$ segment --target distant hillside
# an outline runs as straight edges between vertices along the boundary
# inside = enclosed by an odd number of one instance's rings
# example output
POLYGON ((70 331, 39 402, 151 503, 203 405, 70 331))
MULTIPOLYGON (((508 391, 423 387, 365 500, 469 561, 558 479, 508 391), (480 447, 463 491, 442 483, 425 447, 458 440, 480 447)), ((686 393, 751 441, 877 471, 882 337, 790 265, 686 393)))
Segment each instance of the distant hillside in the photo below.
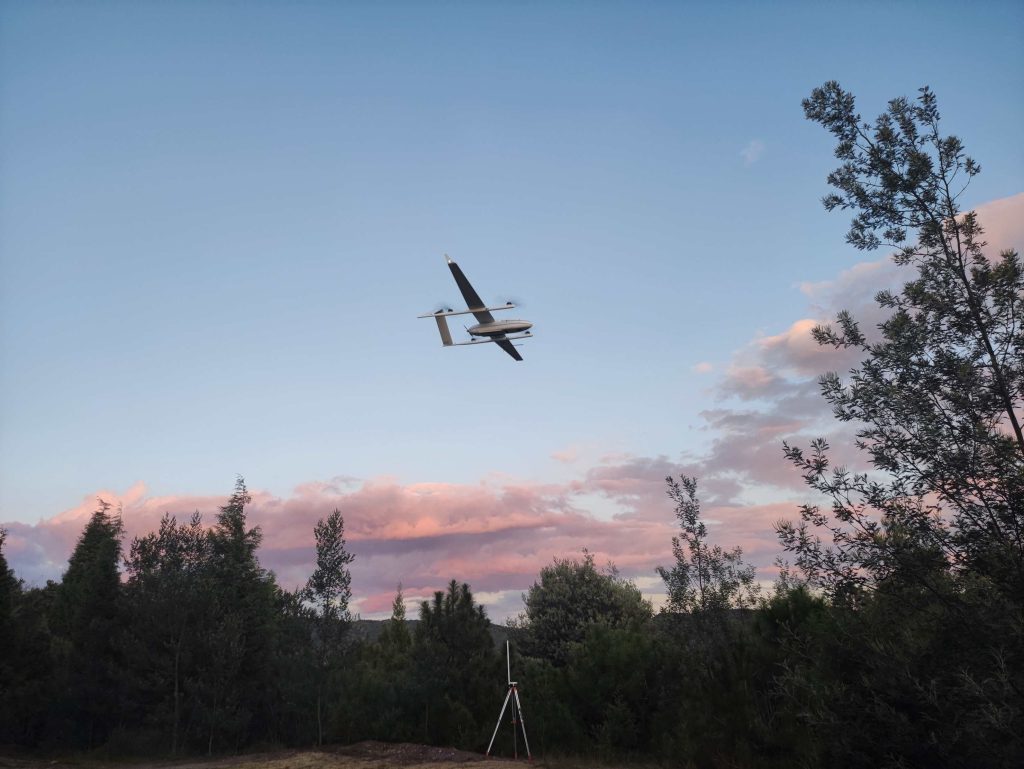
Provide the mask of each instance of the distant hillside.
MULTIPOLYGON (((381 620, 359 619, 354 622, 352 628, 352 637, 359 640, 376 641, 388 620, 381 620)), ((490 632, 496 646, 503 646, 506 640, 510 639, 510 632, 507 627, 491 623, 490 632)), ((405 620, 410 634, 414 634, 420 620, 405 620)))

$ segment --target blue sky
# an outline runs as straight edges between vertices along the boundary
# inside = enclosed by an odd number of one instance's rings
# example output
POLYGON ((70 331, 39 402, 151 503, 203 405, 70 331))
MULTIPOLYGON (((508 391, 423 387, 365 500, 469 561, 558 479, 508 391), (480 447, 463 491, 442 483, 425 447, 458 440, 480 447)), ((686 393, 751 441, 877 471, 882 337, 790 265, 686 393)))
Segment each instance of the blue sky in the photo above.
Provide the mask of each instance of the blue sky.
POLYGON ((498 476, 534 483, 563 482, 582 471, 553 455, 698 457, 716 437, 702 413, 721 405, 714 381, 758 335, 778 334, 809 311, 800 283, 826 281, 866 258, 843 244, 847 216, 825 213, 818 204, 834 161, 826 132, 803 119, 800 100, 827 79, 854 91, 865 118, 927 83, 937 92, 946 131, 961 135, 984 170, 963 201, 969 207, 1020 193, 1024 158, 1024 7, 1019 3, 382 3, 4 2, 0 15, 0 520, 33 523, 73 507, 100 488, 123 491, 141 480, 151 495, 227 494, 239 472, 255 487, 281 496, 310 481, 388 476, 402 483, 472 484, 498 476), (489 346, 442 350, 433 323, 415 316, 460 299, 441 255, 456 258, 485 300, 519 299, 536 332, 519 365, 489 346))

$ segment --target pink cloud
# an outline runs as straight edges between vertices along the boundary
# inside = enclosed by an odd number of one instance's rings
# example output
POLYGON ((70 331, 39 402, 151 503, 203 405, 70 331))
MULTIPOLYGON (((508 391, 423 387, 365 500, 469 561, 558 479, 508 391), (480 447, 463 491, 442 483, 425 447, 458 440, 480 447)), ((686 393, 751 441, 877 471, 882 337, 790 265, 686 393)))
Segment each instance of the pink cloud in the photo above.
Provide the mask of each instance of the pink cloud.
POLYGON ((570 447, 563 450, 554 452, 551 455, 552 458, 561 463, 568 464, 572 464, 578 460, 580 452, 576 447, 570 447))
POLYGON ((728 370, 719 387, 721 394, 729 396, 735 396, 745 400, 773 395, 784 382, 777 373, 762 365, 733 365, 728 370))
MULTIPOLYGON (((253 489, 248 522, 262 528, 261 562, 276 573, 279 583, 288 590, 303 584, 314 566, 313 525, 337 507, 344 516, 350 549, 357 555, 353 567, 354 609, 369 614, 388 614, 398 581, 403 584, 412 615, 419 597, 428 597, 453 578, 470 583, 476 592, 495 596, 496 620, 519 610, 518 596, 555 557, 577 556, 586 547, 600 563, 614 562, 626 576, 651 577, 656 566, 671 562, 671 537, 677 532, 672 506, 665 493, 664 477, 697 469, 660 457, 593 466, 579 478, 564 484, 402 484, 390 479, 372 479, 359 485, 313 482, 297 487, 290 496, 279 497, 253 489), (577 497, 597 494, 619 503, 623 512, 609 520, 597 518, 578 506, 577 497)), ((17 575, 37 583, 47 578, 58 579, 77 538, 96 505, 91 494, 82 503, 34 525, 12 523, 6 553, 17 575)), ((154 530, 164 512, 186 520, 197 508, 209 526, 228 496, 187 495, 148 497, 141 482, 122 493, 106 491, 99 495, 123 509, 127 546, 132 538, 154 530)), ((762 566, 771 562, 776 549, 770 524, 761 531, 762 542, 752 533, 759 514, 716 526, 716 534, 727 547, 742 541, 766 554, 762 566)))
POLYGON ((806 318, 795 322, 781 334, 759 338, 755 343, 760 351, 762 360, 772 366, 776 366, 786 372, 806 376, 819 376, 823 371, 836 370, 845 370, 857 364, 861 355, 857 350, 845 350, 819 345, 812 335, 813 329, 821 323, 817 320, 806 318))
MULTIPOLYGON (((837 425, 817 390, 816 376, 828 370, 844 371, 858 361, 856 355, 818 347, 809 334, 816 317, 828 322, 839 309, 848 308, 866 329, 882 317, 872 298, 878 289, 898 285, 905 277, 887 259, 857 264, 833 280, 801 285, 814 317, 800 318, 779 333, 757 337, 741 351, 716 388, 727 405, 702 413, 712 440, 705 455, 684 459, 608 454, 588 464, 575 446, 552 455, 558 461, 579 468, 576 478, 560 484, 523 483, 495 475, 478 484, 420 483, 407 485, 386 477, 363 480, 341 476, 302 484, 285 498, 254 490, 249 522, 260 525, 265 536, 259 557, 287 589, 303 584, 314 566, 313 525, 336 508, 344 514, 351 550, 358 556, 353 566, 354 608, 367 614, 388 613, 397 582, 405 586, 410 614, 415 615, 416 603, 454 578, 471 583, 475 591, 493 597, 492 614, 497 620, 518 611, 517 592, 526 590, 552 558, 576 555, 586 546, 600 562, 614 561, 626 576, 650 580, 657 565, 669 565, 676 524, 664 484, 665 476, 697 475, 714 541, 727 547, 739 544, 765 577, 778 550, 772 526, 778 519, 795 517, 797 502, 806 497, 799 474, 781 457, 783 439, 802 445, 821 433, 831 438, 836 462, 856 467, 864 459, 852 446, 851 425, 837 425), (619 511, 609 517, 592 515, 586 508, 588 495, 605 498, 619 511), (742 498, 766 488, 795 500, 753 505, 742 498), (742 407, 728 407, 728 399, 740 399, 742 407)), ((35 584, 58 578, 99 496, 122 509, 128 540, 155 529, 165 511, 185 520, 198 509, 210 525, 228 495, 147 496, 145 484, 138 483, 121 493, 106 489, 85 496, 81 503, 34 525, 11 522, 5 552, 17 575, 35 584)), ((991 249, 1024 248, 1024 193, 977 207, 991 249)))
POLYGON ((985 232, 984 238, 988 245, 986 251, 990 256, 1009 249, 1024 253, 1024 191, 1015 195, 999 199, 980 205, 974 209, 980 223, 985 232))
MULTIPOLYGON (((817 324, 832 322, 839 310, 849 310, 869 339, 887 314, 873 299, 880 289, 898 289, 915 274, 912 267, 899 268, 887 257, 854 265, 832 280, 801 284, 800 289, 810 301, 813 316, 800 318, 780 333, 758 336, 735 354, 733 362, 715 388, 721 400, 742 400, 742 406, 725 406, 702 413, 712 438, 709 450, 700 462, 698 475, 708 480, 708 487, 731 477, 737 479, 736 493, 752 485, 794 491, 803 486, 800 476, 782 459, 781 445, 784 440, 797 445, 807 445, 812 437, 823 436, 831 441, 833 462, 857 469, 866 469, 866 457, 852 446, 856 425, 836 423, 820 392, 817 377, 831 370, 843 375, 859 364, 863 354, 855 350, 839 350, 818 345, 810 333, 817 324)), ((1009 247, 1024 251, 1024 193, 982 204, 975 209, 989 242, 985 252, 992 256, 1009 247)))

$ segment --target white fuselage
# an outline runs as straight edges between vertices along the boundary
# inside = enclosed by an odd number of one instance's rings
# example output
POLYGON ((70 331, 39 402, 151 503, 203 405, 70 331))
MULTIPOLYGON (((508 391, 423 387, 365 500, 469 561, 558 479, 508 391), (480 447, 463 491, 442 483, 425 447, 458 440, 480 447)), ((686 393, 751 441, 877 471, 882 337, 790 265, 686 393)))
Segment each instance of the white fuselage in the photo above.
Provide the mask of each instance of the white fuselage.
POLYGON ((524 332, 532 327, 532 323, 522 320, 503 320, 478 324, 468 328, 469 335, 478 336, 500 336, 520 332, 524 332))

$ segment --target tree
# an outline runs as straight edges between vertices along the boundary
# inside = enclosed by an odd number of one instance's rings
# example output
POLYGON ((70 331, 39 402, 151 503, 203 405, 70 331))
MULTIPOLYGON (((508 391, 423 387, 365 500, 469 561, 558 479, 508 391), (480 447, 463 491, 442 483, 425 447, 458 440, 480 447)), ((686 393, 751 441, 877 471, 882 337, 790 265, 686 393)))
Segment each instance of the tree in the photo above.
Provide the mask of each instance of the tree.
POLYGON ((196 682, 207 731, 207 751, 211 753, 218 733, 236 748, 245 743, 250 734, 267 734, 272 722, 274 690, 273 660, 278 626, 279 592, 272 575, 261 567, 256 552, 262 540, 260 527, 248 528, 245 507, 252 501, 243 478, 239 477, 229 502, 220 508, 215 526, 208 534, 211 553, 209 570, 203 575, 213 614, 203 626, 204 637, 201 641, 206 650, 205 669, 196 682))
POLYGON ((822 326, 813 331, 819 344, 858 349, 865 357, 846 385, 835 372, 821 377, 821 390, 840 421, 858 423, 857 444, 879 473, 871 475, 830 468, 825 441, 816 441, 808 457, 798 448, 786 446, 787 457, 804 471, 808 485, 832 499, 831 517, 810 504, 802 510, 802 525, 780 527, 783 545, 798 555, 798 565, 833 594, 870 587, 899 572, 933 589, 934 575, 950 568, 982 575, 1008 595, 1024 596, 1024 438, 1020 422, 1024 409, 1024 331, 1024 275, 1017 253, 986 254, 982 226, 974 212, 961 213, 958 200, 970 179, 981 171, 955 136, 941 136, 936 97, 923 87, 916 102, 895 98, 871 126, 854 111, 854 96, 829 81, 804 101, 805 116, 827 128, 838 140, 835 155, 843 162, 828 178, 837 191, 824 198, 825 208, 856 211, 846 240, 858 249, 895 248, 894 261, 917 271, 899 293, 880 291, 875 300, 892 315, 879 326, 880 338, 872 341, 847 311, 839 314, 836 327, 822 326), (823 542, 814 530, 824 528, 832 543, 823 542))
MULTIPOLYGON (((18 678, 17 669, 20 647, 16 623, 16 614, 22 591, 22 585, 8 565, 4 552, 4 546, 8 531, 0 527, 0 692, 8 693, 14 690, 18 678)), ((12 739, 8 725, 15 716, 15 712, 8 712, 9 704, 9 695, 0 697, 0 740, 6 741, 12 739)))
POLYGON ((706 525, 701 521, 696 479, 682 476, 679 482, 667 476, 668 495, 676 504, 675 512, 680 526, 680 535, 672 537, 672 548, 676 563, 671 569, 656 568, 666 585, 669 599, 666 610, 670 612, 692 613, 718 611, 730 608, 751 608, 756 603, 757 593, 754 567, 743 564, 741 547, 726 552, 720 545, 708 545, 706 525))
POLYGON ((746 766, 758 752, 761 720, 756 701, 756 686, 759 673, 753 659, 754 642, 750 610, 758 603, 760 589, 755 580, 755 567, 744 564, 740 546, 729 550, 709 541, 707 528, 701 517, 697 478, 681 476, 679 481, 666 477, 667 494, 674 503, 680 533, 672 538, 673 566, 656 568, 666 586, 669 600, 659 616, 658 633, 674 650, 664 654, 662 709, 676 717, 675 749, 695 753, 699 765, 709 755, 730 755, 733 762, 746 766))
POLYGON ((21 585, 9 567, 3 551, 8 531, 0 527, 0 682, 8 679, 7 671, 9 661, 13 659, 14 638, 13 625, 15 607, 21 593, 21 585))
POLYGON ((399 583, 392 607, 392 615, 385 623, 375 643, 353 644, 354 665, 346 665, 343 676, 347 696, 342 704, 346 740, 370 739, 394 742, 404 742, 422 739, 423 730, 416 728, 424 713, 423 697, 431 696, 416 680, 419 672, 411 651, 412 640, 406 620, 406 611, 402 588, 399 583))
POLYGON ((476 603, 468 584, 460 584, 453 579, 445 591, 436 591, 432 601, 422 601, 420 609, 420 620, 415 632, 413 654, 417 664, 416 696, 422 707, 425 740, 437 744, 455 744, 465 748, 477 749, 484 746, 488 735, 485 715, 498 699, 503 675, 490 630, 490 622, 483 607, 476 603))
POLYGON ((651 617, 651 607, 632 583, 620 577, 613 565, 603 573, 596 568, 593 555, 585 550, 583 560, 555 558, 553 564, 542 569, 539 582, 535 582, 524 596, 525 611, 521 618, 521 642, 525 654, 547 659, 558 665, 564 665, 570 657, 572 645, 582 642, 589 627, 598 623, 617 628, 641 625, 651 617))
POLYGON ((214 621, 204 578, 210 567, 210 541, 202 527, 200 514, 196 511, 187 525, 179 525, 174 517, 164 514, 157 532, 134 539, 125 562, 128 573, 126 595, 132 618, 132 663, 138 670, 134 679, 141 711, 161 728, 169 721, 171 754, 176 755, 180 751, 183 715, 186 705, 186 680, 195 676, 202 666, 202 657, 197 640, 205 623, 214 621))
POLYGON ((383 648, 399 654, 408 650, 412 639, 406 621, 406 612, 402 584, 398 583, 392 606, 392 614, 382 630, 379 642, 383 648))
POLYGON ((337 663, 344 632, 351 620, 348 605, 351 595, 351 574, 348 566, 354 559, 354 555, 347 550, 344 534, 344 520, 340 511, 336 509, 326 520, 320 519, 314 528, 317 567, 307 582, 304 598, 312 604, 314 611, 314 634, 312 641, 317 667, 317 689, 316 706, 317 728, 317 745, 323 745, 323 687, 337 663))
POLYGON ((66 688, 58 718, 63 738, 74 743, 95 746, 103 742, 119 718, 122 676, 120 643, 125 632, 119 569, 122 529, 120 515, 111 515, 111 505, 101 499, 97 508, 76 544, 58 590, 53 626, 60 641, 61 680, 66 688))
POLYGON ((787 444, 785 455, 803 471, 806 484, 831 501, 830 510, 804 504, 799 524, 783 523, 777 527, 784 547, 796 555, 796 564, 832 603, 828 623, 812 628, 807 654, 788 660, 780 682, 804 720, 826 733, 824 762, 831 765, 1016 766, 1024 756, 1024 543, 1024 354, 1024 276, 1017 253, 988 254, 979 217, 959 209, 959 197, 979 169, 956 137, 941 135, 936 97, 924 87, 915 101, 895 98, 873 124, 864 123, 854 109, 854 96, 830 81, 804 101, 805 115, 834 134, 840 166, 828 178, 836 191, 824 198, 825 208, 855 211, 846 240, 857 249, 894 248, 893 260, 913 274, 899 292, 879 291, 875 301, 890 314, 873 332, 865 332, 847 311, 813 333, 819 344, 857 350, 864 358, 845 384, 835 372, 820 378, 821 391, 839 421, 856 424, 856 445, 867 457, 869 473, 831 467, 825 440, 813 441, 809 454, 787 444))

